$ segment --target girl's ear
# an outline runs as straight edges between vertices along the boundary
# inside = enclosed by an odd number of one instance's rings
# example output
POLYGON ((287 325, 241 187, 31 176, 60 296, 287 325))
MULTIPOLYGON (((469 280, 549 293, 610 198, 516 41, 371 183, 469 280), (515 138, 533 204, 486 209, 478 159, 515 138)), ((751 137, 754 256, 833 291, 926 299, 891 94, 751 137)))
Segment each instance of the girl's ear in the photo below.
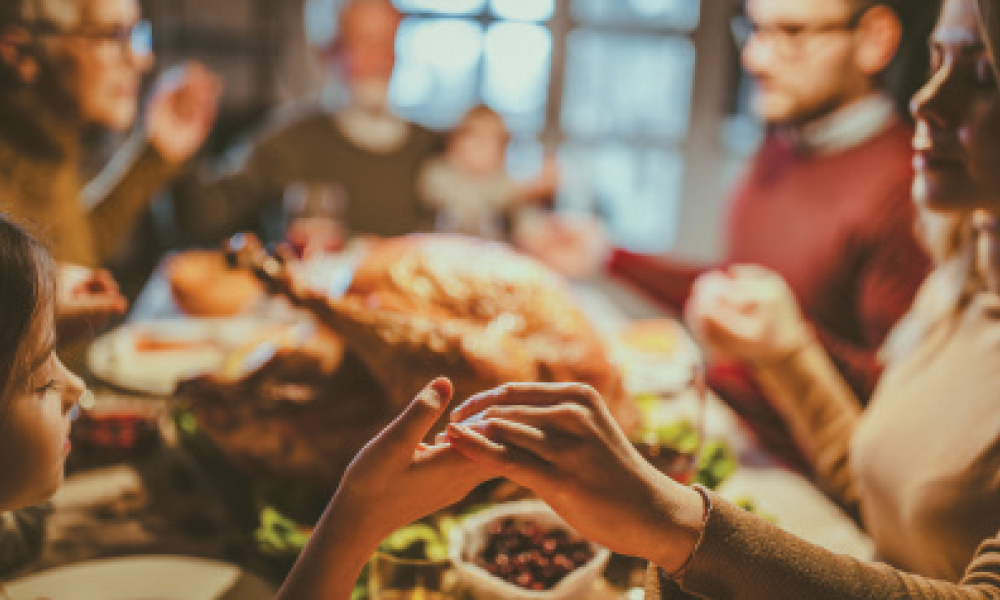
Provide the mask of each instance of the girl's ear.
POLYGON ((24 27, 10 27, 0 32, 0 63, 15 73, 21 82, 27 84, 33 83, 38 76, 39 66, 31 35, 24 27))

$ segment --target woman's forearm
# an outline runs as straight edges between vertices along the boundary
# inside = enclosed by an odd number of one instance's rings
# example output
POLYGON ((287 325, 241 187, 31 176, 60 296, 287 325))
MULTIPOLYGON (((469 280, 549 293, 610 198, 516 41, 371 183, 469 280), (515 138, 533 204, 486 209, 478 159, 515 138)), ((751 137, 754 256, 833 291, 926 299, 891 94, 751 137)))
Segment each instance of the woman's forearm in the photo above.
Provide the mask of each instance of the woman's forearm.
MULTIPOLYGON (((884 564, 866 562, 831 552, 804 541, 753 515, 715 497, 702 541, 679 583, 679 589, 696 596, 721 600, 936 600, 1000 600, 1000 540, 993 539, 984 543, 961 584, 934 580, 903 572, 884 564)), ((668 585, 660 594, 660 598, 673 598, 677 590, 668 585)))

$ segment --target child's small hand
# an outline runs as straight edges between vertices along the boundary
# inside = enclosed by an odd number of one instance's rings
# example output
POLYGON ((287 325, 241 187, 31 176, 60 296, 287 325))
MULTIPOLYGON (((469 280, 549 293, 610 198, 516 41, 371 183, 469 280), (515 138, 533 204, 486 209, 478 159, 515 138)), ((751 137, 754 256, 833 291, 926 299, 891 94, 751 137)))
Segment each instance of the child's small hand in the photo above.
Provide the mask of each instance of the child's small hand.
POLYGON ((453 392, 450 380, 439 378, 424 388, 399 417, 388 426, 359 453, 346 472, 334 502, 339 509, 358 513, 359 526, 369 527, 381 537, 419 518, 462 499, 477 485, 490 478, 491 473, 455 450, 448 443, 428 445, 422 441, 447 408, 453 392))
POLYGON ((461 499, 478 484, 492 477, 488 469, 468 459, 447 444, 427 445, 422 441, 445 411, 453 392, 450 380, 439 378, 423 389, 397 419, 389 425, 358 454, 348 469, 335 496, 277 597, 281 600, 308 598, 348 599, 362 568, 383 538, 393 531, 415 520, 461 499))

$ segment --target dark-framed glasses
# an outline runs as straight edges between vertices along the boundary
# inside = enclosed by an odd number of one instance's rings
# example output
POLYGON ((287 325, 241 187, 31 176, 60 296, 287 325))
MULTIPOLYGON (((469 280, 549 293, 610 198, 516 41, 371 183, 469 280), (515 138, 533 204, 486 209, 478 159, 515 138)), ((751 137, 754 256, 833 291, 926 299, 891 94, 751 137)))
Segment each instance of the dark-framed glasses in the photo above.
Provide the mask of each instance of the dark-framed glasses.
POLYGON ((143 57, 150 55, 153 50, 153 32, 151 23, 147 20, 141 19, 128 26, 63 28, 48 21, 35 21, 26 25, 33 34, 39 36, 53 36, 78 37, 100 42, 116 44, 124 51, 129 52, 136 56, 143 57))
POLYGON ((783 58, 797 58, 801 56, 810 40, 825 34, 855 31, 866 12, 862 11, 842 20, 819 23, 783 23, 763 24, 757 23, 745 15, 737 15, 732 18, 730 24, 732 34, 737 47, 742 51, 751 40, 769 44, 772 49, 783 58))

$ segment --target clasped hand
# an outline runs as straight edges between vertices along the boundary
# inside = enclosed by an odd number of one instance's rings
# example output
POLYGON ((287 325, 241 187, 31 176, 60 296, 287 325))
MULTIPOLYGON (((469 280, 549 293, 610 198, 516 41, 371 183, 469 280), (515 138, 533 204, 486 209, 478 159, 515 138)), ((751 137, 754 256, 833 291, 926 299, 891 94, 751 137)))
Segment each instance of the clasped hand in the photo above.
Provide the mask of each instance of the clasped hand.
POLYGON ((424 389, 399 418, 364 448, 349 468, 332 505, 336 520, 365 533, 367 547, 399 527, 462 498, 477 484, 502 475, 534 491, 582 535, 617 552, 647 558, 668 571, 677 570, 691 554, 701 531, 704 516, 701 495, 657 471, 639 455, 615 422, 602 397, 587 385, 554 383, 513 383, 473 396, 453 412, 446 432, 439 435, 431 446, 422 441, 447 406, 452 386, 441 378, 424 389))
POLYGON ((701 276, 695 283, 685 310, 685 319, 694 336, 710 355, 764 363, 779 361, 797 352, 812 341, 812 332, 802 316, 794 295, 784 280, 774 272, 758 266, 735 266, 726 271, 714 271, 701 276))

